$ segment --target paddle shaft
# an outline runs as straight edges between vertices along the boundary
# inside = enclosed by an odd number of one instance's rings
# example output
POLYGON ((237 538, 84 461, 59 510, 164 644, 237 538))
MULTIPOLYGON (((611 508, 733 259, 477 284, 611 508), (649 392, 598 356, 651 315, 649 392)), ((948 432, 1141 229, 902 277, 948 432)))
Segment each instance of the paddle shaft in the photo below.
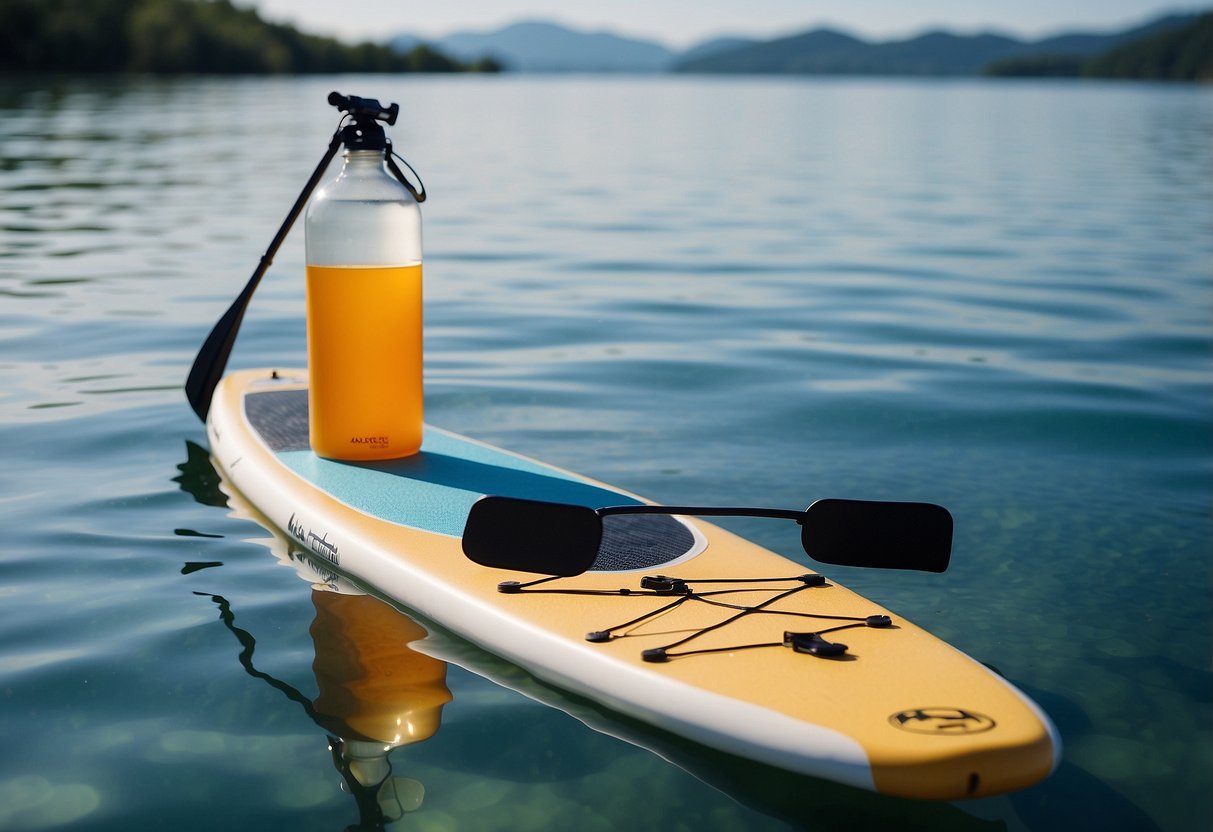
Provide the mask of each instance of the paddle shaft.
POLYGON ((801 523, 807 513, 803 510, 795 510, 755 507, 713 507, 691 506, 639 505, 622 505, 599 508, 594 511, 600 516, 634 514, 649 514, 703 516, 742 516, 794 520, 801 523))
POLYGON ((334 135, 323 158, 314 171, 266 251, 245 287, 222 317, 218 320, 200 349, 186 381, 185 392, 192 408, 202 421, 206 422, 215 388, 222 377, 244 315, 254 292, 293 225, 342 144, 342 130, 339 129, 334 135))

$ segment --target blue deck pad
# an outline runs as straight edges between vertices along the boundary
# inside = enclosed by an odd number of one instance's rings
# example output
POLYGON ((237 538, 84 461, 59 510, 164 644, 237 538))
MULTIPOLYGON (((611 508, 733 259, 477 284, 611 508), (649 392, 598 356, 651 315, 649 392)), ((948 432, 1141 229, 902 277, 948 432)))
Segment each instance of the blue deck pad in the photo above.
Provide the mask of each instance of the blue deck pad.
POLYGON ((392 461, 360 463, 339 462, 321 458, 309 450, 277 451, 278 458, 291 470, 343 502, 363 512, 402 525, 457 537, 461 536, 471 506, 479 497, 488 494, 576 504, 592 507, 638 503, 634 498, 581 481, 563 472, 427 426, 421 451, 412 457, 392 461))
MULTIPOLYGON (((484 494, 577 504, 592 507, 638 503, 634 498, 589 483, 574 475, 435 428, 426 427, 421 452, 411 457, 394 461, 363 463, 339 462, 317 457, 309 448, 307 389, 267 389, 254 391, 244 397, 245 418, 264 443, 290 469, 322 491, 366 514, 389 522, 460 538, 472 504, 484 494)), ((638 570, 668 564, 694 552, 700 545, 689 527, 666 515, 611 515, 603 518, 603 538, 592 571, 638 570)))

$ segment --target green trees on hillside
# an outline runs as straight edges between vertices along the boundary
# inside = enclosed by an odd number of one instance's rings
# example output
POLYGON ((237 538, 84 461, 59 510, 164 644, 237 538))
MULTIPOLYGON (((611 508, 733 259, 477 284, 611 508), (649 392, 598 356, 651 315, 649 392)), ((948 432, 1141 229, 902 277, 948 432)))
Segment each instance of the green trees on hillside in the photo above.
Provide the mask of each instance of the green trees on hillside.
POLYGON ((1084 74, 1103 78, 1133 78, 1137 79, 1213 81, 1213 14, 1203 14, 1190 26, 1171 32, 1166 32, 1116 48, 1093 59, 1084 68, 1084 74))
POLYGON ((467 67, 424 45, 406 54, 398 54, 386 45, 366 43, 351 46, 333 39, 305 34, 292 27, 263 21, 255 10, 236 7, 227 0, 0 0, 0 70, 19 71, 192 73, 451 72, 467 70, 494 71, 499 68, 490 62, 467 67))
POLYGON ((1189 25, 1129 42, 1088 59, 1073 56, 1045 55, 1014 57, 992 64, 984 70, 986 75, 1025 77, 1063 76, 1150 80, 1199 81, 1213 81, 1213 14, 1203 14, 1189 25))

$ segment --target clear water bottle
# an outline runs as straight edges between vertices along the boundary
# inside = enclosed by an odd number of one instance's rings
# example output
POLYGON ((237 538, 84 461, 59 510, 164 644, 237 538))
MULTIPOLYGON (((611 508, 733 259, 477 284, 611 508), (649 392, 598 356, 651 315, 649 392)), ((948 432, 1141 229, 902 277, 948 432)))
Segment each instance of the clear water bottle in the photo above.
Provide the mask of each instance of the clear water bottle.
POLYGON ((415 196, 385 169, 386 138, 375 122, 346 127, 344 164, 338 175, 313 196, 305 218, 310 441, 316 455, 341 460, 374 460, 404 457, 418 452, 422 439, 423 405, 422 358, 422 256, 420 211, 415 196))

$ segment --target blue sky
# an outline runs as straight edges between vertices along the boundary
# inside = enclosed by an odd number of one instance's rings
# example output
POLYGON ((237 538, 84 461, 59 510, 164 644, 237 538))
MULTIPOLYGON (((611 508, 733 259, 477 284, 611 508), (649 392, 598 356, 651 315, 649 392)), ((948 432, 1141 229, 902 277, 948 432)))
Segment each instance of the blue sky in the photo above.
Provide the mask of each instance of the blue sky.
POLYGON ((382 40, 403 32, 432 37, 455 31, 492 29, 521 19, 544 19, 587 30, 609 30, 620 34, 657 40, 671 47, 685 47, 717 35, 734 34, 755 37, 772 37, 828 25, 862 36, 879 39, 911 35, 937 27, 963 33, 991 30, 1023 37, 1035 37, 1069 29, 1106 30, 1119 29, 1169 11, 1201 9, 1201 4, 1186 0, 1163 2, 1156 0, 597 0, 349 0, 235 0, 238 6, 256 6, 266 18, 295 25, 318 34, 329 34, 348 39, 382 40))

